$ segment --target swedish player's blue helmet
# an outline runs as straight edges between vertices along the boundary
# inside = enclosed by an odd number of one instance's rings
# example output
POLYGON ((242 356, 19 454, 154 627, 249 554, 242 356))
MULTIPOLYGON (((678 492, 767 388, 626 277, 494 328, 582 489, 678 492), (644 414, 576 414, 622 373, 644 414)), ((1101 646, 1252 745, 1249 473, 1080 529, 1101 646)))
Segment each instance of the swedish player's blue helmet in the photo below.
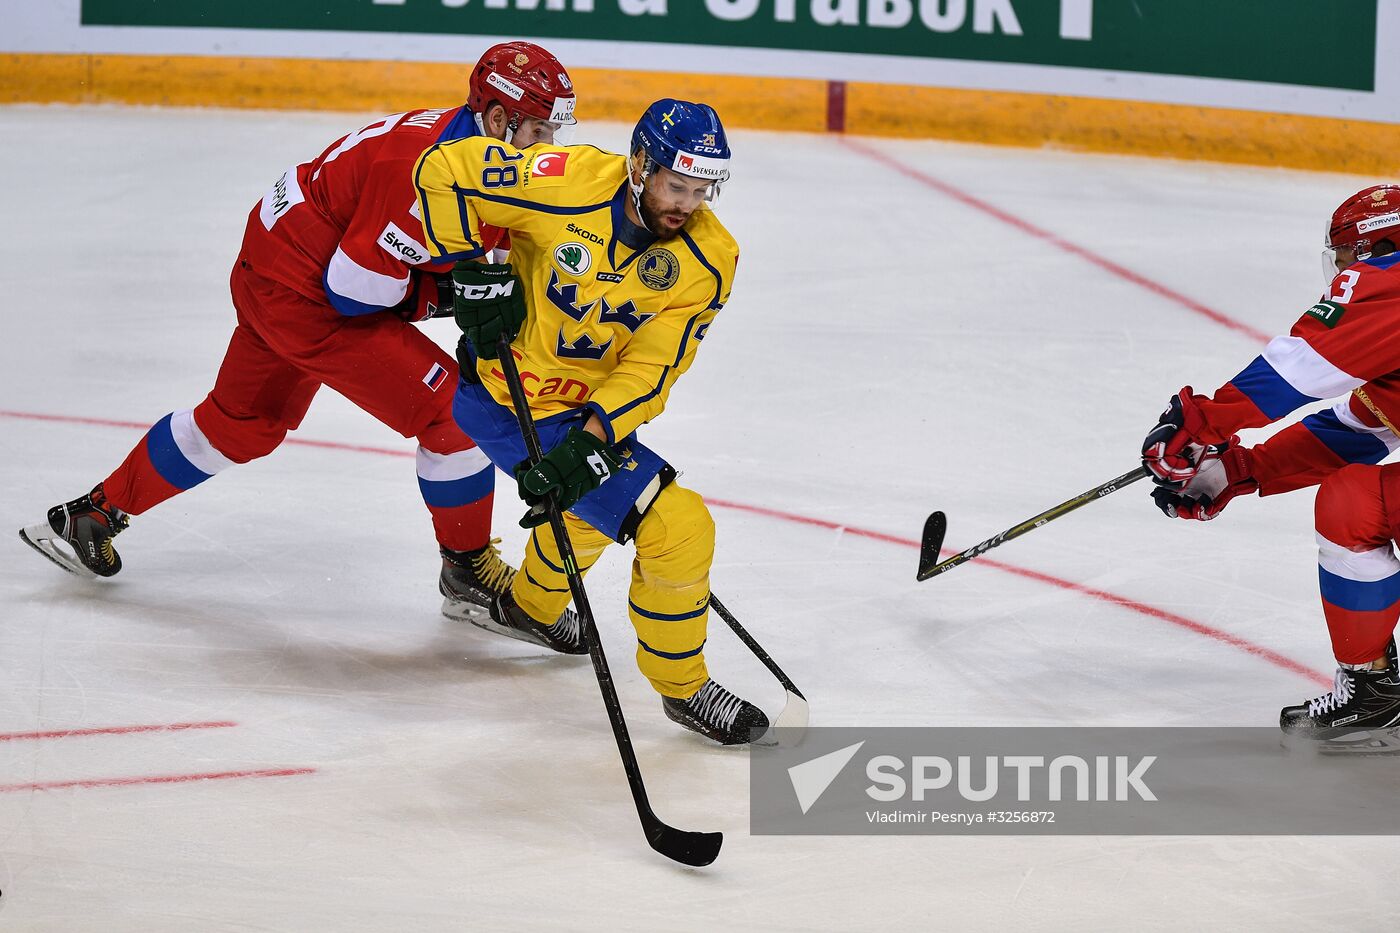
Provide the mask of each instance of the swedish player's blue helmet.
MULTIPOLYGON (((729 178, 730 150, 725 132, 717 114, 709 105, 672 99, 662 99, 651 104, 636 125, 632 137, 632 153, 634 157, 639 153, 643 154, 642 183, 659 166, 689 177, 709 182, 704 199, 713 201, 718 195, 721 187, 729 178)), ((634 186, 634 193, 640 197, 641 185, 634 186)))

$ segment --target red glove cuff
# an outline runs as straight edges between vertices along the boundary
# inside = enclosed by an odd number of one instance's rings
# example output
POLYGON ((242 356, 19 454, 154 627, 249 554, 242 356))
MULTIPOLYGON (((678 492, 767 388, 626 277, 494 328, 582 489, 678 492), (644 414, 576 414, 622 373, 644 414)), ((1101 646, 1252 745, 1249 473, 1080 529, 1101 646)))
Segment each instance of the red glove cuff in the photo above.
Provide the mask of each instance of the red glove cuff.
POLYGON ((1225 469, 1227 482, 1231 497, 1250 494, 1258 490, 1259 485, 1253 474, 1253 459, 1251 449, 1241 446, 1238 436, 1231 436, 1227 441, 1228 447, 1218 455, 1225 469))

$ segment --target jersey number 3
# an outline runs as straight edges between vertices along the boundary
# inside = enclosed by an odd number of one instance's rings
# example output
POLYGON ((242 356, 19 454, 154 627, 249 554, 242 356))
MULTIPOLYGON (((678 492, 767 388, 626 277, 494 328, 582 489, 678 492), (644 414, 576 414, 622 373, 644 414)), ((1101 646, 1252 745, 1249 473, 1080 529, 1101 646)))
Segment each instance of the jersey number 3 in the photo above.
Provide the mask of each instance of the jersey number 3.
POLYGON ((1326 299, 1345 305, 1351 298, 1360 273, 1354 270, 1347 269, 1338 276, 1337 289, 1340 293, 1329 293, 1326 299))

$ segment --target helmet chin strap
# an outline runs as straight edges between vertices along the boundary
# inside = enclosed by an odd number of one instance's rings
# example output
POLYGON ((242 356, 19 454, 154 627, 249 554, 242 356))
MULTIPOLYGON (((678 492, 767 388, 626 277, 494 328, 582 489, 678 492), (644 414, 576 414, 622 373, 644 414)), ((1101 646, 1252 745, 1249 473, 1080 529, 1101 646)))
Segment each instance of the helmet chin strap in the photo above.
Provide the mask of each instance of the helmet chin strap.
MULTIPOLYGON (((508 121, 505 130, 505 134, 502 141, 508 144, 512 144, 514 133, 518 127, 519 121, 519 117, 517 113, 514 115, 508 115, 508 121), (509 119, 509 116, 514 116, 514 119, 509 119)), ((474 122, 480 134, 487 137, 495 138, 493 133, 485 126, 483 114, 477 113, 473 113, 474 122)))
POLYGON ((643 164, 640 174, 640 183, 632 183, 630 168, 629 169, 628 185, 632 196, 632 201, 640 226, 648 232, 657 235, 656 231, 652 230, 647 226, 642 208, 642 196, 646 182, 650 175, 655 162, 643 152, 643 164))

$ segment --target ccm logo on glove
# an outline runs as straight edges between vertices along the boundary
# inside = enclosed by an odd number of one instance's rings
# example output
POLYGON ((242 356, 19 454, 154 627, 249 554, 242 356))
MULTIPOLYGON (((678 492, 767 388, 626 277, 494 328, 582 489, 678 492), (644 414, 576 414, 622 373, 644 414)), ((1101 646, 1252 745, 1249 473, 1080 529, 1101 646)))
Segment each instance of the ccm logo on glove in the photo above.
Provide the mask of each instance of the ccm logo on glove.
POLYGON ((586 462, 592 469, 600 482, 608 480, 612 475, 612 470, 608 462, 599 454, 591 454, 586 458, 586 462))
POLYGON ((468 285, 456 284, 456 293, 465 300, 484 300, 513 295, 515 281, 506 281, 508 282, 485 285, 468 285))

